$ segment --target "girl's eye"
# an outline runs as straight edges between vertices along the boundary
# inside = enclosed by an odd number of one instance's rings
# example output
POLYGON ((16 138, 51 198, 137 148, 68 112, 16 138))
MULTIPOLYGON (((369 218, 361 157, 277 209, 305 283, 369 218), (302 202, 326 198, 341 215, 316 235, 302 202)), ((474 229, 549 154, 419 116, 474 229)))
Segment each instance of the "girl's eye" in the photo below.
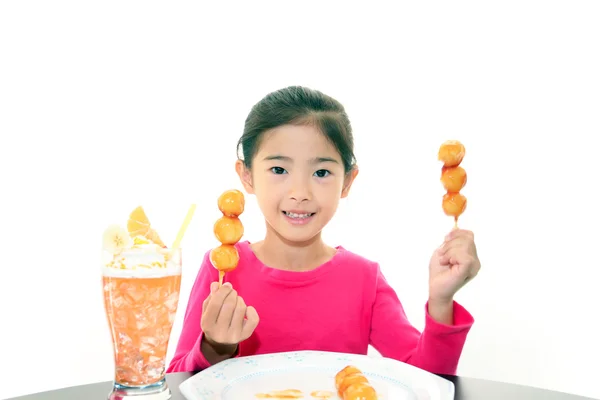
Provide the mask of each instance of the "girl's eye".
POLYGON ((270 170, 275 174, 282 174, 286 173, 285 169, 284 169, 280 167, 274 167, 270 170))
POLYGON ((320 178, 323 178, 330 174, 331 173, 327 170, 322 169, 315 172, 315 175, 320 178))

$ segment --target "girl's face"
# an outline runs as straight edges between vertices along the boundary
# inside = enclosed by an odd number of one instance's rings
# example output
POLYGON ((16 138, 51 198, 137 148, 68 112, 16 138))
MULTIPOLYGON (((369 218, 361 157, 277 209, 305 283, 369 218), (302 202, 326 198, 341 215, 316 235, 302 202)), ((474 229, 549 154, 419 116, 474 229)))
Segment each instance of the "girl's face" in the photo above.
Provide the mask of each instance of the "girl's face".
POLYGON ((268 227, 285 240, 296 243, 307 242, 315 238, 335 214, 340 198, 346 197, 358 170, 346 175, 341 157, 335 148, 318 129, 310 125, 283 125, 265 133, 260 142, 260 147, 253 161, 251 172, 245 169, 242 162, 238 161, 236 168, 246 190, 251 194, 255 194, 260 208, 266 219, 268 227))

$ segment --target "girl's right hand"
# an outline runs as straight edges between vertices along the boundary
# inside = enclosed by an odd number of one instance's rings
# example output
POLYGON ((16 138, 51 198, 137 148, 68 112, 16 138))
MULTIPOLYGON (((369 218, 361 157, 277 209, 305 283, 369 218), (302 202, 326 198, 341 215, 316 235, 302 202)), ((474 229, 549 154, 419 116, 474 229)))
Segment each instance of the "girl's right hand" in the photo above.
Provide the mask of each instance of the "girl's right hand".
POLYGON ((201 328, 204 334, 204 340, 216 350, 221 349, 227 351, 226 349, 232 349, 234 353, 239 343, 249 338, 259 323, 259 317, 253 306, 246 306, 244 301, 233 288, 231 284, 227 282, 219 288, 218 282, 213 282, 210 287, 211 291, 210 295, 204 300, 201 321, 201 328))

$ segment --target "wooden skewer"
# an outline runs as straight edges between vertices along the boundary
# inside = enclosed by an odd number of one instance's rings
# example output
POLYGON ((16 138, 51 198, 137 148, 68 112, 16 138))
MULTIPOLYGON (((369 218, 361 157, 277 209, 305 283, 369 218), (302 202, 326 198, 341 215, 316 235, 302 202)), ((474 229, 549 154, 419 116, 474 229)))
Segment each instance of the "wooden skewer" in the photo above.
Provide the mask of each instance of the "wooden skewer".
POLYGON ((221 287, 223 283, 223 280, 225 273, 224 271, 219 271, 219 287, 221 287))

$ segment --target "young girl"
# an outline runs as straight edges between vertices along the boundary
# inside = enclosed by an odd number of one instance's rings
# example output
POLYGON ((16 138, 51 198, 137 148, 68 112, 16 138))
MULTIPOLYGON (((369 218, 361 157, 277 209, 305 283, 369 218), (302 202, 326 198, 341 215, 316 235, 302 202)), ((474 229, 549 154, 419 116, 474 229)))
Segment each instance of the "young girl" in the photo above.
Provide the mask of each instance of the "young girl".
POLYGON ((426 324, 422 333, 411 325, 395 292, 383 276, 378 264, 341 247, 330 247, 321 239, 321 231, 335 214, 340 198, 346 197, 358 172, 353 153, 353 141, 350 123, 343 107, 339 102, 317 91, 301 87, 289 87, 269 94, 254 106, 246 120, 244 132, 238 144, 244 157, 236 162, 236 170, 247 193, 255 195, 266 221, 267 231, 264 240, 254 243, 243 241, 236 245, 240 258, 237 269, 225 275, 226 283, 218 288, 218 271, 213 268, 206 253, 190 295, 181 336, 167 372, 199 371, 231 357, 300 350, 314 350, 366 354, 369 343, 384 356, 403 361, 433 373, 454 374, 468 333, 473 323, 473 317, 453 299, 454 294, 478 273, 480 266, 471 232, 457 229, 449 233, 442 246, 434 252, 429 265, 429 297, 425 307, 426 324))

